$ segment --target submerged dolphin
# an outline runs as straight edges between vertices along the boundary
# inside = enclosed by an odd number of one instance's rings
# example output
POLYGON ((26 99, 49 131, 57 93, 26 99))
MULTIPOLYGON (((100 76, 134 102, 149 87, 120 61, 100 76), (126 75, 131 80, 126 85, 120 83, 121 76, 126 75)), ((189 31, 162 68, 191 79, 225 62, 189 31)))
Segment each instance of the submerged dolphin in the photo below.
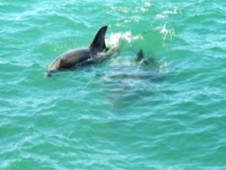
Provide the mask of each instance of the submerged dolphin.
POLYGON ((120 62, 119 64, 113 65, 113 66, 108 74, 103 73, 99 73, 95 75, 98 77, 104 77, 108 81, 112 79, 114 81, 118 79, 119 81, 128 80, 134 80, 134 81, 143 79, 145 80, 149 80, 155 82, 160 81, 162 77, 161 76, 159 73, 160 72, 159 69, 160 69, 159 64, 153 59, 155 58, 149 58, 145 57, 145 55, 142 49, 140 49, 137 53, 135 59, 134 57, 133 62, 126 62, 124 63, 120 62))
POLYGON ((112 55, 113 54, 108 53, 107 55, 108 49, 107 47, 106 49, 105 39, 105 35, 107 30, 107 26, 102 26, 96 34, 92 42, 88 48, 82 49, 77 49, 69 51, 61 55, 54 61, 49 65, 48 70, 46 73, 46 77, 51 76, 51 73, 62 70, 65 70, 73 68, 77 66, 81 66, 93 63, 97 61, 102 61, 112 55), (98 53, 102 53, 103 52, 107 53, 104 55, 100 55, 99 57, 98 53))

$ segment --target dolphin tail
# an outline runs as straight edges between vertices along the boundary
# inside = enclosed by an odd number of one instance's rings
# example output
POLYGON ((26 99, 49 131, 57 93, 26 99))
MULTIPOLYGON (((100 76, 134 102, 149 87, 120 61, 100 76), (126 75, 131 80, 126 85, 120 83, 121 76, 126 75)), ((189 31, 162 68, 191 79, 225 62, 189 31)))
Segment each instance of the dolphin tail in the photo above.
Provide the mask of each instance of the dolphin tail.
POLYGON ((103 28, 102 26, 96 34, 95 37, 92 42, 90 46, 90 50, 101 51, 105 50, 106 48, 105 39, 105 35, 108 27, 107 26, 103 26, 103 28))

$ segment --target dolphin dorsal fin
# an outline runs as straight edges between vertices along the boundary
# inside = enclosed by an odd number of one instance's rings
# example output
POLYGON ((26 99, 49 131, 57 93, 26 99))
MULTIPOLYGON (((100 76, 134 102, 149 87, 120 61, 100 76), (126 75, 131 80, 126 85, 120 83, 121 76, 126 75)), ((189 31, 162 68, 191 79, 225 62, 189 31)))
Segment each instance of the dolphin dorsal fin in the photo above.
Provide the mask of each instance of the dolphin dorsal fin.
POLYGON ((136 59, 137 62, 140 62, 143 58, 144 60, 144 54, 142 49, 141 48, 137 54, 136 59))
POLYGON ((105 49, 106 49, 105 39, 105 35, 108 27, 107 26, 103 26, 103 28, 102 26, 96 34, 90 46, 90 50, 98 51, 99 52, 104 50, 105 49))

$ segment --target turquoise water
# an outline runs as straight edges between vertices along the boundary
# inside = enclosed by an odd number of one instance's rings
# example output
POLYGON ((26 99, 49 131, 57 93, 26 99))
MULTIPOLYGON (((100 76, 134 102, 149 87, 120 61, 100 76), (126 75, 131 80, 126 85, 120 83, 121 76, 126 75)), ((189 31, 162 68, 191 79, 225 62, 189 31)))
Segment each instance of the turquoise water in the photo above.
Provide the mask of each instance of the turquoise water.
POLYGON ((0 7, 0 151, 0 170, 69 170, 73 169, 96 170, 102 169, 127 170, 172 169, 226 169, 226 93, 225 89, 226 77, 226 1, 215 0, 167 1, 155 1, 141 0, 133 1, 87 0, 83 1, 73 0, 29 0, 25 1, 13 0, 0 0, 0 7), (107 46, 119 49, 119 55, 104 63, 73 71, 60 73, 50 78, 45 78, 44 73, 51 62, 60 54, 70 49, 88 46, 96 32, 103 25, 109 25, 106 37, 107 46), (147 67, 134 64, 134 58, 141 47, 147 59, 156 61, 154 65, 147 67))

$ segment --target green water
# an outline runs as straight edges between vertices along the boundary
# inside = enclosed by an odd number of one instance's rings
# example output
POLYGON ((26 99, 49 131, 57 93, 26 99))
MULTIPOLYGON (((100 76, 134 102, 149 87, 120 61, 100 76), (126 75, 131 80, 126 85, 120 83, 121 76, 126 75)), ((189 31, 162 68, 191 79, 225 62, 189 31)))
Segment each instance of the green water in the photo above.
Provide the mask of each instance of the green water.
POLYGON ((226 169, 226 93, 225 89, 226 77, 226 1, 215 0, 167 1, 155 1, 141 0, 133 1, 87 0, 83 1, 73 0, 29 0, 25 1, 13 0, 0 0, 0 151, 0 169, 5 170, 97 170, 111 170, 188 169, 226 169), (60 54, 70 49, 88 46, 96 32, 103 25, 109 25, 106 37, 107 46, 111 48, 118 48, 120 52, 117 57, 101 64, 73 71, 60 73, 50 78, 45 78, 44 73, 51 62, 60 54), (155 66, 145 67, 134 64, 134 58, 141 47, 147 59, 155 61, 155 66))

